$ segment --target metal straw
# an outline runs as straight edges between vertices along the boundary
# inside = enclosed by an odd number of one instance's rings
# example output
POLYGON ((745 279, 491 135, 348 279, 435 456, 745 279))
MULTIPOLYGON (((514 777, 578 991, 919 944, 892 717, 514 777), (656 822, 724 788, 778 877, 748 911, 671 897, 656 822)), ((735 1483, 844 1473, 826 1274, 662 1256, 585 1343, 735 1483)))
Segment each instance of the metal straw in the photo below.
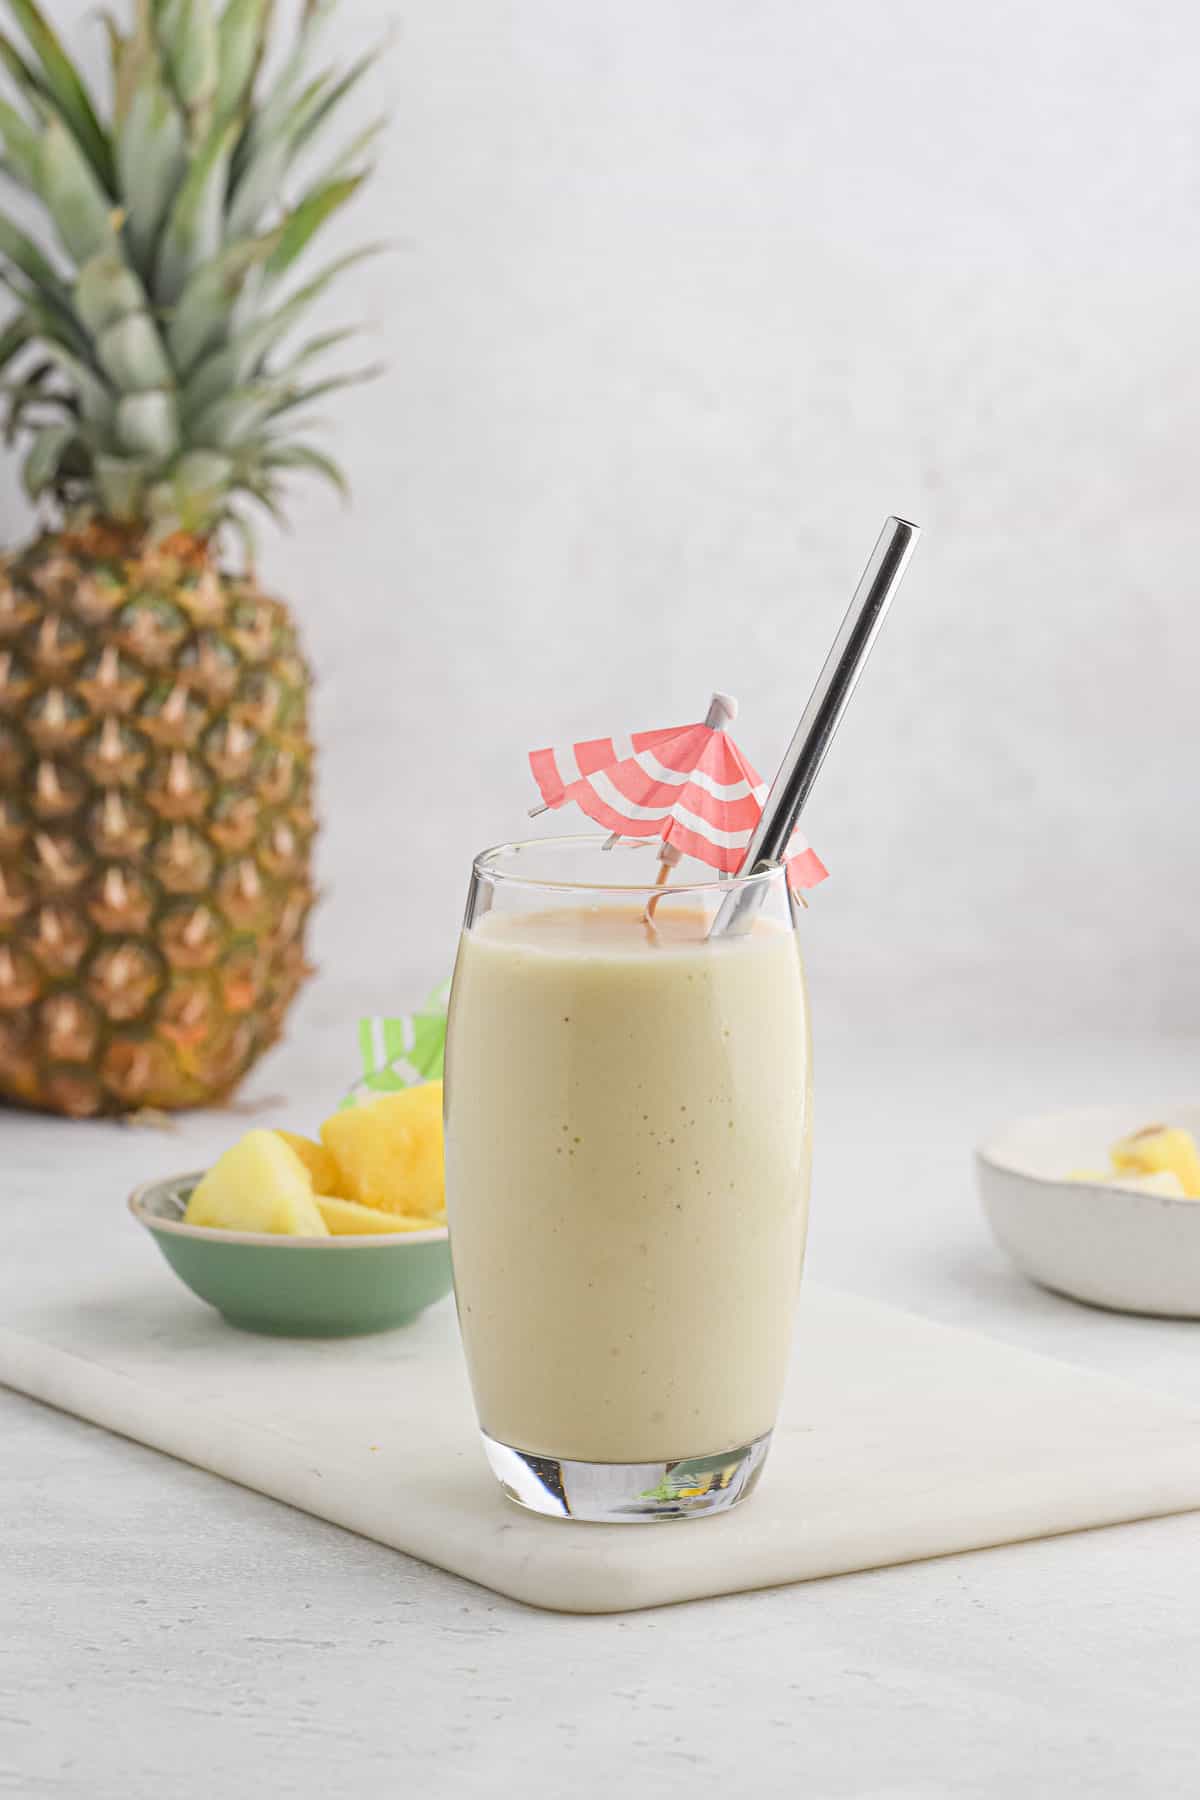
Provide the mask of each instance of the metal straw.
MULTIPOLYGON (((743 876, 780 865, 785 859, 787 846, 920 535, 920 527, 892 515, 886 521, 787 752, 773 782, 760 819, 738 872, 743 876)), ((762 901, 764 883, 735 889, 721 904, 710 934, 714 936, 748 930, 762 901)))

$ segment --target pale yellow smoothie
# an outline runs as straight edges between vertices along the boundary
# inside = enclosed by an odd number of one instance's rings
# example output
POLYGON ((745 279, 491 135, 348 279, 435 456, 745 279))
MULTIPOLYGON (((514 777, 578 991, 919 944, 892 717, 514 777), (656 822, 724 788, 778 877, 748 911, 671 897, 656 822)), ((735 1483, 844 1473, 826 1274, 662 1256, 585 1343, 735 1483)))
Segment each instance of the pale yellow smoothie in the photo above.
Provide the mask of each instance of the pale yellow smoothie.
POLYGON ((524 1452, 589 1462, 657 1462, 735 1449, 772 1430, 780 1401, 804 1250, 808 1195, 811 1094, 808 1012, 796 936, 782 923, 760 918, 746 935, 710 942, 703 912, 664 905, 651 932, 633 903, 483 916, 461 938, 452 994, 446 1068, 446 1178, 452 1252, 462 1333, 481 1426, 490 1437, 524 1452))

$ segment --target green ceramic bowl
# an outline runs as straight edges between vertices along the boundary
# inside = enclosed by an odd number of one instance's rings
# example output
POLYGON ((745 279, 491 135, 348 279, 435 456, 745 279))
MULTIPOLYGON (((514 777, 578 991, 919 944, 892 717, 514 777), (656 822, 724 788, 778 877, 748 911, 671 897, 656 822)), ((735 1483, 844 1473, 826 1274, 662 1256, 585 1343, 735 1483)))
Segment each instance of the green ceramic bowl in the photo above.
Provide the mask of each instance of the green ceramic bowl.
POLYGON ((443 1227, 420 1232, 308 1239, 192 1226, 182 1222, 188 1199, 203 1171, 151 1182, 136 1190, 128 1203, 135 1218, 150 1231, 164 1257, 186 1286, 238 1328, 277 1336, 332 1337, 371 1333, 403 1325, 451 1290, 452 1280, 447 1230, 443 1227))

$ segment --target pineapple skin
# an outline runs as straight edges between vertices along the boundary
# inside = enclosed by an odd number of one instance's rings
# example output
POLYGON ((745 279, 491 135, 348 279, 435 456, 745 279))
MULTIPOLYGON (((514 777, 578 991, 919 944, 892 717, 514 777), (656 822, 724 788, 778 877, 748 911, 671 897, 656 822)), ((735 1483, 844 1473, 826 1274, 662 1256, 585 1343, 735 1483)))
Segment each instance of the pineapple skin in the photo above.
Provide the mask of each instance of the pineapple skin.
POLYGON ((312 903, 312 747, 307 726, 311 680, 289 610, 246 575, 225 574, 201 539, 179 534, 153 545, 137 534, 101 523, 47 534, 0 560, 0 1099, 76 1117, 211 1104, 230 1095, 259 1056, 279 1038, 289 1005, 308 974, 304 934, 312 903))

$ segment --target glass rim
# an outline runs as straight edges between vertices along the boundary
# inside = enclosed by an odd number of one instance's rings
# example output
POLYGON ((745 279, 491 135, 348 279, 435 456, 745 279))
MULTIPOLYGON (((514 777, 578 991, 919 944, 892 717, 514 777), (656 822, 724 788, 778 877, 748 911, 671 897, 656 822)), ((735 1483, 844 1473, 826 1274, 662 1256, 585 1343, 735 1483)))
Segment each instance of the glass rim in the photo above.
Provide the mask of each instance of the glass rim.
MULTIPOLYGON (((653 880, 630 882, 586 881, 549 878, 514 872, 497 867, 496 861, 506 856, 517 857, 523 852, 551 849, 603 847, 609 834, 578 833, 509 841, 483 849, 471 860, 475 878, 511 887, 581 893, 591 892, 640 895, 657 893, 664 896, 711 893, 720 897, 786 877, 785 864, 775 864, 748 874, 736 874, 718 878, 715 872, 709 880, 658 884, 653 880)), ((656 842, 656 838, 647 838, 640 843, 630 845, 627 839, 613 849, 615 855, 619 849, 649 847, 656 842)))

